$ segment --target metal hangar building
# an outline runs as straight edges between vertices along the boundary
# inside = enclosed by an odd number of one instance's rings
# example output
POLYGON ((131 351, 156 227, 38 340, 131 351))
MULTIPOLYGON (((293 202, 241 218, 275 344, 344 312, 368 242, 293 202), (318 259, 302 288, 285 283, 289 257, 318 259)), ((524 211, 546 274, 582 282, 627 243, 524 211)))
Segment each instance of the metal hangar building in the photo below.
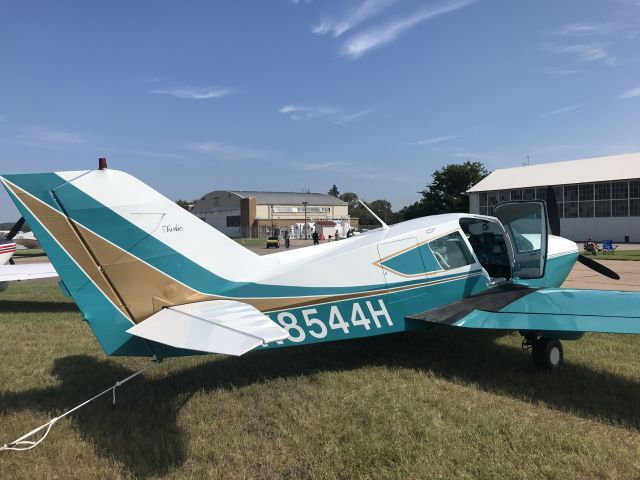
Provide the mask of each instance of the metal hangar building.
POLYGON ((357 227, 357 219, 350 219, 348 212, 348 204, 338 198, 326 194, 316 193, 306 193, 216 190, 207 194, 195 203, 191 212, 229 237, 244 237, 263 238, 272 234, 274 230, 295 230, 294 226, 300 227, 306 223, 312 225, 319 220, 329 220, 348 223, 357 227))
POLYGON ((501 169, 496 170, 469 190, 470 202, 470 212, 493 216, 493 207, 498 203, 509 200, 521 200, 544 199, 547 186, 554 186, 560 214, 562 236, 577 241, 583 241, 590 237, 597 241, 610 240, 617 242, 640 242, 640 153, 627 154, 501 169))

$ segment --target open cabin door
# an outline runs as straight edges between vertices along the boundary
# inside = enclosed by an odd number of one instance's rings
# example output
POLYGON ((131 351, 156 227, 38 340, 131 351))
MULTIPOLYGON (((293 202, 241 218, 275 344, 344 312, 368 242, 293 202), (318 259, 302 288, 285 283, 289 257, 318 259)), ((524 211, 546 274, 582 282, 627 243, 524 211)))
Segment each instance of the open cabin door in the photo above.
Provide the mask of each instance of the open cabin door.
POLYGON ((500 220, 504 227, 508 238, 513 256, 513 274, 514 278, 527 279, 540 278, 544 276, 546 263, 548 243, 548 227, 546 207, 543 201, 512 201, 502 203, 494 207, 495 216, 500 220))

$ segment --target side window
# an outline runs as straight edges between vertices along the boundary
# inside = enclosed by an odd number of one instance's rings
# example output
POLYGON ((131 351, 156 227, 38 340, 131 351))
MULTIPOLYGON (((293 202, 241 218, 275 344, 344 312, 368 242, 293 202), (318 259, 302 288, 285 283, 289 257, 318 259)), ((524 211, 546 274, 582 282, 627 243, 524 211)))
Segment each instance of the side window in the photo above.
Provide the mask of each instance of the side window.
POLYGON ((442 269, 447 270, 463 267, 475 263, 475 260, 459 232, 454 232, 429 242, 429 246, 442 269))

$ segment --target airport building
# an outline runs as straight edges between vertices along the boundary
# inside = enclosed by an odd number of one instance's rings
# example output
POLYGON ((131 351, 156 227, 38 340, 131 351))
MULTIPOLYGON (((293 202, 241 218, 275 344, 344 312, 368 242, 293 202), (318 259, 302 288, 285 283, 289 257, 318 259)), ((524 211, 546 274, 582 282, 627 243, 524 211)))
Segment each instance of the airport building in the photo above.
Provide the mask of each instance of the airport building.
POLYGON ((304 237, 305 233, 310 236, 316 222, 322 221, 324 226, 330 221, 341 231, 357 225, 358 219, 350 219, 348 212, 348 204, 338 198, 326 194, 314 193, 304 193, 218 190, 207 194, 195 203, 192 213, 230 237, 263 238, 272 235, 274 231, 289 230, 293 238, 304 237))
POLYGON ((640 242, 640 153, 628 154, 526 166, 496 170, 469 190, 470 202, 470 212, 493 216, 493 207, 498 203, 509 200, 522 200, 545 199, 547 185, 554 186, 561 219, 561 236, 577 241, 583 241, 590 237, 597 241, 610 240, 617 242, 640 242))

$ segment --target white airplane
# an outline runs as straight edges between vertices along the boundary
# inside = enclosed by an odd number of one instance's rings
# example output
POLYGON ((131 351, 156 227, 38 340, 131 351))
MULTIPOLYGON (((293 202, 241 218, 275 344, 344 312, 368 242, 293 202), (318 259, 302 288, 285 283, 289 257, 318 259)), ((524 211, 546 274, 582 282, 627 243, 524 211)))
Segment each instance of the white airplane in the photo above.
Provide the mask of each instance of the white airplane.
POLYGON ((550 192, 547 205, 541 201, 508 202, 495 207, 496 217, 460 213, 426 217, 376 229, 348 240, 261 256, 249 251, 132 176, 108 168, 103 160, 99 170, 7 175, 0 177, 10 196, 35 233, 59 275, 63 289, 72 296, 107 354, 165 357, 211 353, 241 355, 255 348, 279 348, 429 328, 436 325, 464 328, 520 331, 538 367, 555 370, 564 361, 561 340, 577 339, 586 332, 640 333, 640 293, 559 288, 577 260, 605 275, 618 277, 613 271, 579 255, 575 242, 560 237, 556 203, 550 192))
MULTIPOLYGON (((29 280, 41 278, 50 278, 58 276, 53 266, 50 262, 43 262, 23 264, 16 264, 13 260, 13 256, 16 252, 17 246, 14 240, 14 236, 25 221, 21 218, 10 231, 6 232, 4 238, 0 237, 0 292, 4 291, 8 286, 9 282, 16 281, 29 280)), ((31 237, 35 238, 31 232, 31 237)))

